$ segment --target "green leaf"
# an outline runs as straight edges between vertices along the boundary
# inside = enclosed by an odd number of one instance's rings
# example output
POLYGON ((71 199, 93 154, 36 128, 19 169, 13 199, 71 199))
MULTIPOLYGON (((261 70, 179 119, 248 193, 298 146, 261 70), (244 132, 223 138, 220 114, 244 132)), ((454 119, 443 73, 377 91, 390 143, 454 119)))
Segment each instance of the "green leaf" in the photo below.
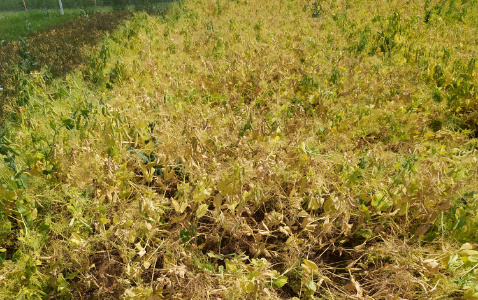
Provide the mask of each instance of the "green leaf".
POLYGON ((69 130, 71 130, 75 128, 75 123, 73 119, 63 119, 62 122, 65 127, 69 130))
POLYGON ((377 207, 381 202, 384 197, 384 195, 380 192, 378 192, 374 197, 372 200, 371 205, 375 207, 377 207))
POLYGON ((15 180, 11 179, 9 181, 8 179, 8 184, 10 189, 18 189, 19 187, 18 188, 18 184, 15 180))
POLYGON ((28 210, 29 209, 25 206, 17 202, 16 207, 17 205, 17 211, 22 215, 23 215, 27 214, 28 210))
POLYGON ((101 214, 105 215, 106 213, 106 206, 104 205, 100 205, 98 209, 101 214))
POLYGON ((0 264, 1 264, 6 260, 6 249, 0 249, 0 264), (4 250, 5 250, 5 251, 1 251, 4 250))
POLYGON ((54 131, 55 129, 55 133, 57 130, 56 129, 56 125, 55 121, 51 120, 49 121, 50 129, 51 127, 54 131))
POLYGON ((12 261, 15 262, 19 260, 22 256, 23 255, 21 251, 18 251, 14 253, 12 257, 12 261))
POLYGON ((18 156, 19 155, 20 155, 19 149, 18 151, 15 147, 12 146, 10 146, 8 147, 10 151, 14 154, 18 156))
POLYGON ((183 242, 184 243, 185 243, 189 242, 192 238, 194 234, 194 232, 187 230, 180 230, 180 237, 183 242))
POLYGON ((104 225, 105 225, 110 221, 108 219, 104 218, 100 218, 100 222, 104 225))
POLYGON ((28 182, 27 178, 23 175, 20 175, 16 181, 17 184, 19 188, 23 189, 27 189, 28 187, 28 182))
POLYGON ((362 211, 364 215, 365 220, 369 221, 371 218, 368 208, 363 204, 362 205, 362 211))
POLYGON ((473 289, 471 288, 466 291, 465 292, 463 296, 463 299, 477 299, 478 297, 478 292, 477 292, 473 289))
POLYGON ((372 236, 372 231, 369 229, 364 229, 363 228, 356 230, 355 233, 356 234, 368 239, 369 238, 372 236))
POLYGON ((385 211, 386 210, 394 204, 390 201, 384 200, 385 201, 381 201, 381 202, 376 208, 381 211, 385 211))
POLYGON ((286 276, 282 275, 273 280, 272 284, 273 288, 278 289, 284 286, 287 282, 288 278, 286 276))

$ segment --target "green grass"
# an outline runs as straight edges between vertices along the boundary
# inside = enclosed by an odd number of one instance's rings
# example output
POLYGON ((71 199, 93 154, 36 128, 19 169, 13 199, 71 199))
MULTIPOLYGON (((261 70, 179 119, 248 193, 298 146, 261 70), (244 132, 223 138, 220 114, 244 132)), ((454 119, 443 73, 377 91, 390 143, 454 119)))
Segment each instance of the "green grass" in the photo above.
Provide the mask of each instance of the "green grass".
POLYGON ((0 41, 5 41, 16 40, 22 37, 25 37, 35 32, 44 30, 48 28, 75 18, 80 15, 80 9, 66 9, 64 15, 62 15, 57 11, 51 11, 47 12, 43 10, 23 12, 18 12, 14 13, 10 12, 0 13, 0 41))
MULTIPOLYGON (((85 10, 81 9, 64 9, 64 15, 61 15, 59 10, 33 10, 17 12, 0 12, 0 45, 11 40, 17 40, 35 33, 76 18, 83 15, 98 12, 109 12, 113 11, 113 7, 109 6, 101 6, 96 7, 90 7, 85 10)), ((160 2, 150 6, 150 8, 159 9, 169 8, 170 2, 160 2)), ((129 6, 125 8, 132 11, 135 10, 135 6, 129 6)))

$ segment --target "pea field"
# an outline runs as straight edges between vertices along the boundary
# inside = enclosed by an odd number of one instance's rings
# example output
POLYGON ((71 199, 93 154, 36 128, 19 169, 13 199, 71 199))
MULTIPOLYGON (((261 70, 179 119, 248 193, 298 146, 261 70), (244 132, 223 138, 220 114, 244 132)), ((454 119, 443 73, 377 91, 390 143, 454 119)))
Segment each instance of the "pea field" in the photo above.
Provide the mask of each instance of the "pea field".
MULTIPOLYGON (((327 0, 183 0, 158 13, 136 12, 110 16, 117 24, 97 35, 91 45, 74 47, 80 53, 67 60, 37 59, 50 52, 57 27, 43 30, 27 39, 0 46, 0 59, 10 53, 24 54, 12 58, 1 78, 2 120, 0 144, 0 299, 478 299, 478 65, 478 4, 476 0, 327 0)), ((63 42, 83 38, 80 31, 73 31, 63 42)))

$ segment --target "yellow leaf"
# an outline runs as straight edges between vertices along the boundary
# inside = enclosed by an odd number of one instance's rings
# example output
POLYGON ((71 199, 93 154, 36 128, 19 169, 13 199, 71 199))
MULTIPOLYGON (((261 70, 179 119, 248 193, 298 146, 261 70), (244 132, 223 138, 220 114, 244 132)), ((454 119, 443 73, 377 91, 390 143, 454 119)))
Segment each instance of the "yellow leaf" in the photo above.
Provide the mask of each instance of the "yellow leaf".
POLYGON ((182 202, 180 205, 175 199, 172 199, 171 204, 175 211, 179 213, 183 213, 187 207, 188 204, 186 202, 182 202))
POLYGON ((197 219, 199 219, 205 215, 206 215, 207 211, 208 211, 207 207, 209 206, 205 204, 201 204, 198 208, 196 212, 197 219))
POLYGON ((278 277, 273 280, 273 287, 277 289, 282 287, 283 286, 287 283, 287 277, 282 275, 278 277))
POLYGON ((176 212, 179 212, 180 211, 180 207, 178 202, 174 199, 172 199, 171 202, 171 204, 173 208, 176 212))
POLYGON ((219 193, 214 197, 213 204, 216 209, 220 209, 220 207, 222 203, 222 195, 219 193))
POLYGON ((478 255, 478 251, 474 250, 470 250, 466 249, 467 250, 461 250, 459 253, 462 255, 470 256, 474 255, 478 255))
POLYGON ((296 239, 295 238, 292 234, 287 240, 285 244, 290 247, 293 246, 294 243, 296 239))
POLYGON ((141 251, 146 250, 144 248, 141 244, 141 242, 140 244, 139 242, 135 244, 135 247, 139 250, 141 251))
POLYGON ((474 248, 472 244, 468 243, 466 243, 462 245, 460 249, 463 250, 470 250, 474 248))
POLYGON ((113 223, 118 224, 119 222, 119 216, 118 215, 114 215, 113 219, 113 223))
POLYGON ((305 272, 312 275, 313 274, 318 274, 318 266, 313 262, 309 260, 305 259, 303 262, 303 264, 301 265, 305 272))
POLYGON ((306 227, 309 223, 309 219, 311 218, 308 217, 304 218, 304 219, 301 224, 301 228, 303 229, 306 228, 306 227))
POLYGON ((326 212, 330 212, 335 209, 334 204, 334 200, 331 198, 330 198, 326 200, 324 204, 324 211, 326 212))
POLYGON ((144 247, 142 247, 142 246, 139 242, 135 244, 135 247, 140 251, 137 254, 141 257, 145 255, 146 253, 146 251, 144 247))
POLYGON ((184 215, 179 216, 181 217, 172 217, 170 223, 173 224, 178 223, 185 219, 187 215, 188 214, 184 214, 184 215))
POLYGON ((130 228, 134 222, 133 220, 127 220, 125 223, 125 227, 124 225, 125 229, 126 229, 130 228))
POLYGON ((478 262, 478 255, 476 254, 474 255, 470 255, 468 258, 470 262, 474 263, 478 262))
POLYGON ((292 233, 289 227, 287 226, 280 226, 279 229, 279 231, 283 233, 287 236, 290 236, 292 233))
POLYGON ((185 211, 188 206, 188 203, 184 202, 182 204, 181 202, 180 211, 178 212, 183 213, 185 211))
POLYGON ((175 174, 175 172, 173 168, 169 167, 166 167, 164 173, 164 177, 165 181, 169 181, 175 174))
POLYGON ((255 286, 253 282, 249 281, 248 280, 245 284, 245 290, 250 293, 254 292, 255 288, 255 286))
POLYGON ((322 198, 311 198, 309 201, 308 205, 308 209, 315 210, 319 209, 322 205, 324 199, 322 198))
POLYGON ((79 246, 83 243, 83 239, 76 233, 74 231, 71 235, 71 241, 79 246))

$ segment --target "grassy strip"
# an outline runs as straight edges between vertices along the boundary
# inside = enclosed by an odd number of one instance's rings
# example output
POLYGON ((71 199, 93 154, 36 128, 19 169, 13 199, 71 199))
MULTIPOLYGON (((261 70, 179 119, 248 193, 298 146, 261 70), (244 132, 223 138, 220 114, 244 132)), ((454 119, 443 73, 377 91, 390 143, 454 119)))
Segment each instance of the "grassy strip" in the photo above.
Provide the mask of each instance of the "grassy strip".
POLYGON ((132 15, 128 12, 113 12, 109 13, 98 13, 78 18, 36 33, 20 41, 12 41, 0 47, 0 87, 3 88, 1 103, 2 112, 10 105, 23 104, 27 102, 28 93, 22 93, 22 81, 31 72, 40 72, 49 80, 62 75, 86 63, 91 50, 106 34, 110 33, 126 18, 132 15))
POLYGON ((19 12, 14 13, 4 12, 0 12, 0 40, 2 44, 12 40, 17 40, 23 37, 30 35, 35 32, 42 31, 46 29, 65 22, 69 20, 77 18, 83 11, 79 9, 66 9, 64 15, 61 15, 59 11, 47 11, 41 10, 37 11, 19 12))
MULTIPOLYGON (((59 10, 31 10, 26 12, 22 11, 18 12, 0 12, 0 46, 10 41, 26 37, 36 32, 43 31, 49 28, 54 27, 65 22, 76 18, 80 16, 85 16, 100 12, 102 13, 114 11, 112 6, 98 6, 94 7, 89 7, 85 9, 64 9, 64 15, 61 15, 59 10)), ((170 4, 169 0, 162 2, 151 4, 145 3, 141 5, 123 7, 126 10, 135 11, 135 9, 150 10, 156 10, 167 9, 170 4)))
POLYGON ((174 4, 166 19, 138 14, 107 39, 85 69, 49 83, 41 72, 25 78, 23 91, 27 98, 1 140, 0 150, 3 157, 0 216, 0 299, 56 297, 130 299, 154 297, 173 299, 204 299, 218 297, 226 299, 355 298, 476 298, 476 243, 478 229, 476 135, 477 79, 474 60, 477 52, 476 29, 478 8, 472 3, 422 1, 414 7, 399 1, 363 1, 309 5, 306 1, 186 1, 174 4))

